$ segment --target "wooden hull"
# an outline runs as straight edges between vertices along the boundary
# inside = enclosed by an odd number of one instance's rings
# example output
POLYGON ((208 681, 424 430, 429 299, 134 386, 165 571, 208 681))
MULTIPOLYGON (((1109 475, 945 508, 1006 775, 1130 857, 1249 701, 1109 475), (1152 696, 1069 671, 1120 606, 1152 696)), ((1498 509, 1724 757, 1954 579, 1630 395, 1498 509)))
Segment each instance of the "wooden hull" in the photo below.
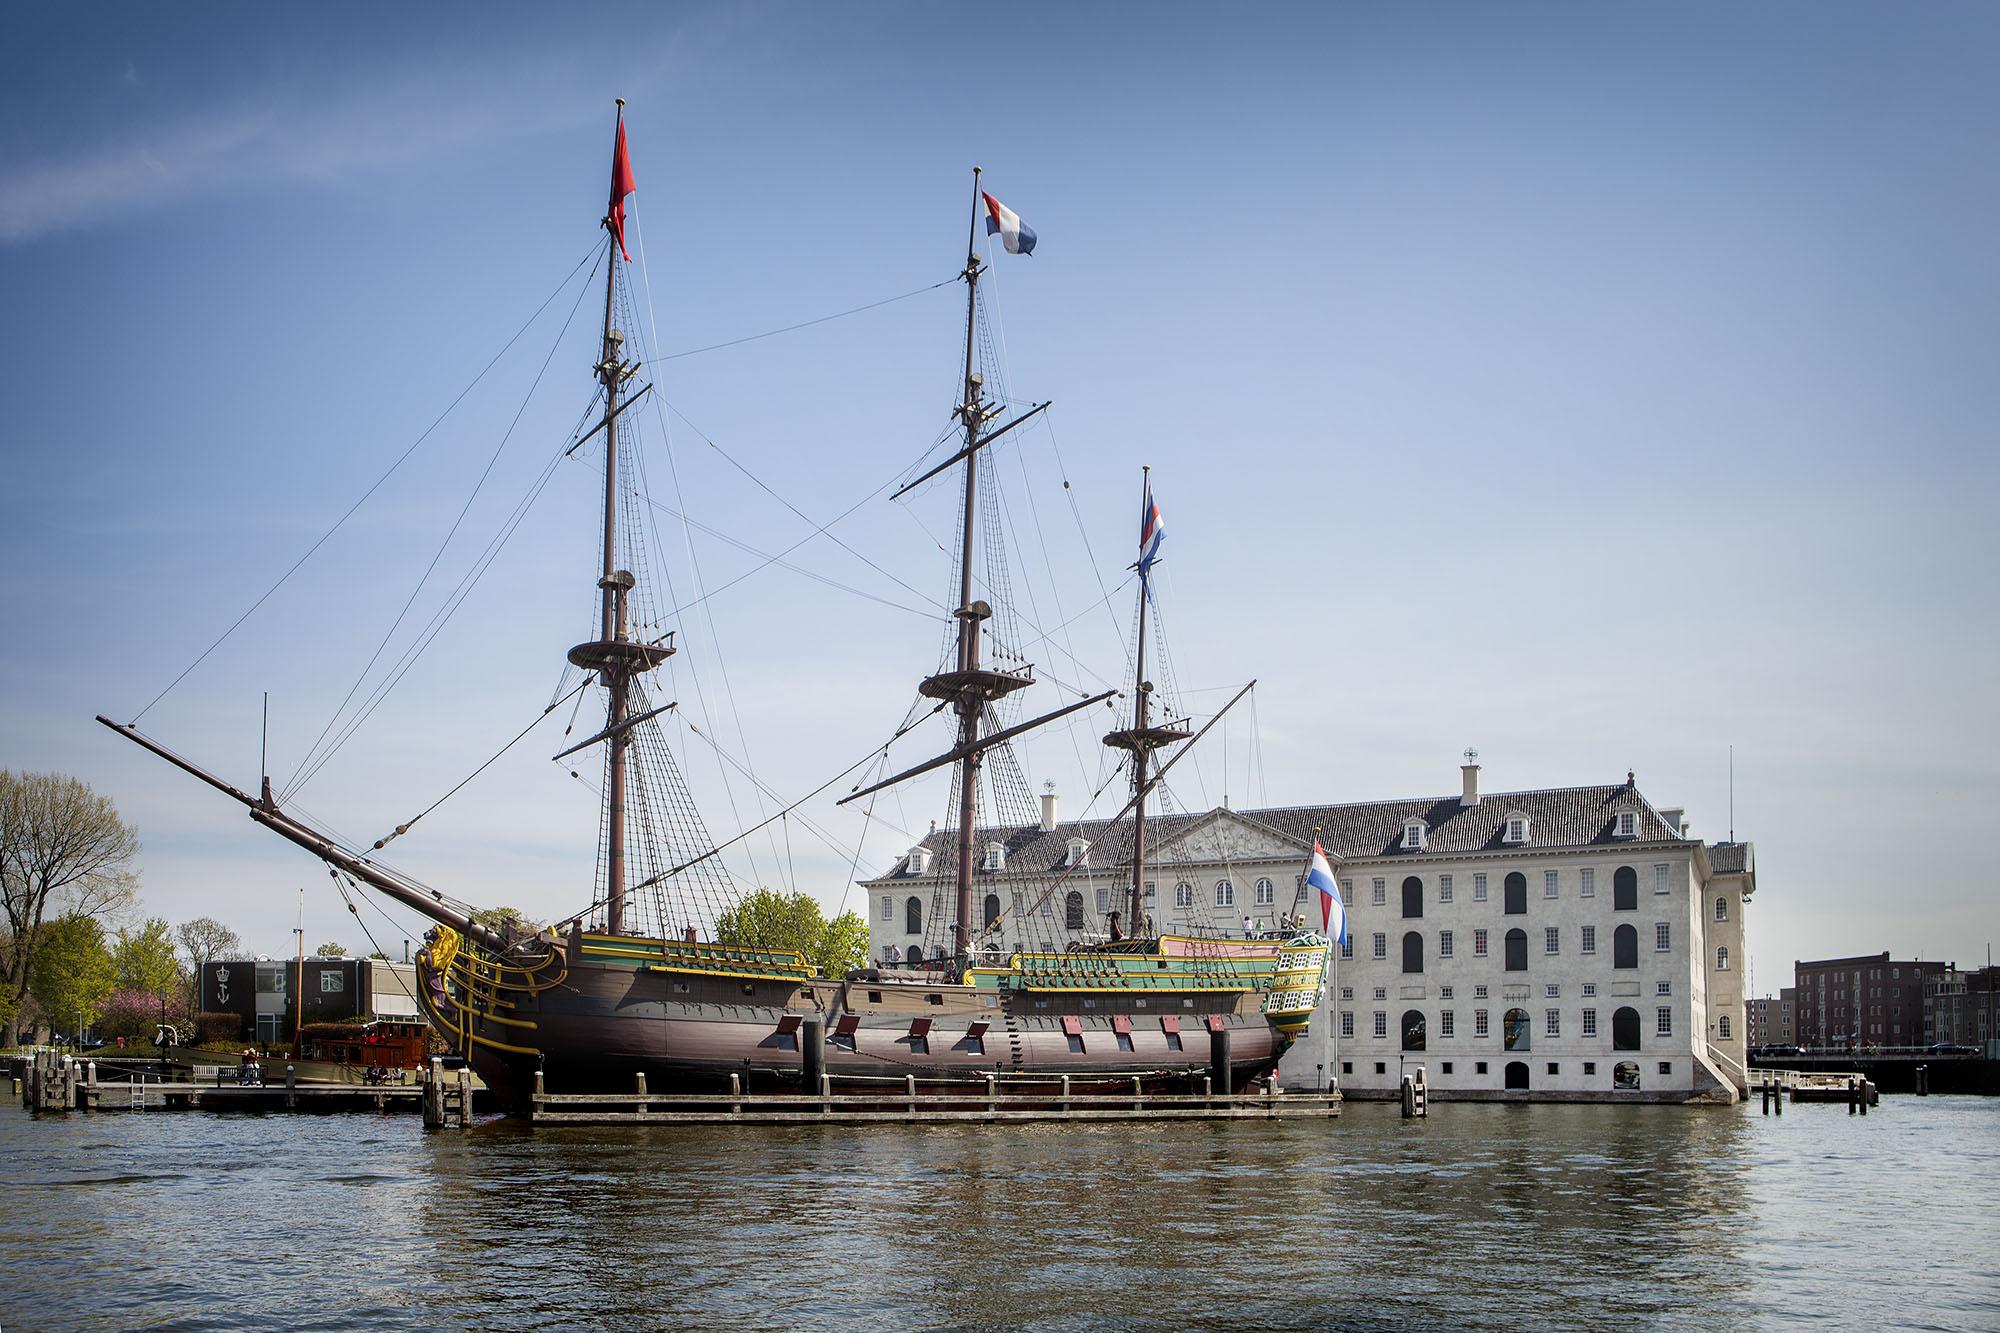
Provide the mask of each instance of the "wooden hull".
POLYGON ((463 1053, 503 1106, 525 1107, 539 1069, 547 1092, 630 1092, 643 1072, 649 1092, 727 1092, 733 1074, 744 1091, 804 1090, 806 1019, 820 1024, 824 1070, 838 1092, 901 1088, 907 1081, 982 1083, 989 1073, 1014 1086, 1069 1075, 1075 1090, 1130 1091, 1136 1077, 1145 1091, 1188 1092, 1210 1073, 1217 1033, 1226 1034, 1232 1086, 1269 1073, 1289 1043, 1261 1011, 1259 994, 1240 990, 1081 995, 1046 994, 960 985, 726 977, 643 969, 585 959, 568 967, 562 981, 537 992, 499 990, 490 1017, 465 1016, 463 1053))

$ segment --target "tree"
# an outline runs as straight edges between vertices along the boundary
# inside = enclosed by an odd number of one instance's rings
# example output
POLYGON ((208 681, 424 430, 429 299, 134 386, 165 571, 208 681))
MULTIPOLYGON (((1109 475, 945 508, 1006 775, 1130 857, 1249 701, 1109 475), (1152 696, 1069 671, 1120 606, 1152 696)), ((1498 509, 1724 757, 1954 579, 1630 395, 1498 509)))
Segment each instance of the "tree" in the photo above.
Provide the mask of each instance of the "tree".
POLYGON ((189 963, 190 977, 188 1010, 191 1014, 199 1008, 198 990, 203 967, 208 963, 241 957, 245 951, 242 941, 234 931, 212 918, 202 917, 184 923, 176 929, 176 938, 189 963))
POLYGON ((170 924, 162 918, 149 918, 137 929, 120 928, 112 952, 119 989, 141 992, 157 996, 171 989, 178 989, 182 982, 181 969, 175 951, 170 924))
POLYGON ((542 928, 541 924, 530 919, 518 909, 510 907, 496 907, 476 910, 471 913, 472 919, 478 924, 503 936, 520 937, 537 934, 542 928))
POLYGON ((116 969, 100 923, 89 915, 72 914, 44 922, 38 932, 31 969, 32 997, 48 1022, 59 1031, 81 1032, 93 1024, 116 985, 116 969))
POLYGON ((345 946, 337 942, 329 942, 321 945, 315 950, 315 957, 324 958, 340 958, 346 956, 345 946))
POLYGON ((858 914, 850 911, 828 921, 818 901, 805 893, 782 894, 771 890, 757 890, 723 913, 717 922, 717 941, 739 947, 798 950, 827 976, 840 976, 864 963, 867 950, 867 928, 858 914))
POLYGON ((137 878, 130 865, 140 849, 136 831, 122 822, 113 803, 76 779, 59 774, 16 773, 0 769, 0 899, 4 899, 6 939, 0 953, 7 1004, 5 1045, 16 1044, 20 1002, 29 992, 45 921, 53 908, 58 916, 92 920, 132 904, 137 878))

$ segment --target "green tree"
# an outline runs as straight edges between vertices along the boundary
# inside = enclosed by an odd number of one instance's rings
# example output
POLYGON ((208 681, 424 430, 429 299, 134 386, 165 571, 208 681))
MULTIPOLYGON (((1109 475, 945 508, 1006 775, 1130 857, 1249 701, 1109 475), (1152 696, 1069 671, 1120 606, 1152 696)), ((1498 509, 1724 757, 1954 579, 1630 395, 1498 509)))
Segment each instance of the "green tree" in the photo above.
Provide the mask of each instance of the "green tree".
POLYGON ((476 923, 502 935, 525 936, 534 934, 542 929, 542 925, 532 920, 518 909, 505 906, 475 910, 470 914, 476 923))
POLYGON ((716 937, 719 942, 740 947, 798 950, 827 976, 840 976, 864 963, 867 950, 867 928, 858 914, 850 911, 828 921, 819 902, 805 893, 782 894, 772 890, 759 890, 748 895, 718 918, 716 937))
POLYGON ((31 968, 32 996, 48 1022, 58 1030, 78 1032, 91 1026, 117 983, 116 967, 101 924, 91 915, 73 914, 44 922, 38 934, 31 968))
POLYGON ((180 988, 183 979, 169 924, 164 918, 149 918, 136 929, 120 928, 112 951, 118 987, 154 995, 180 988))
POLYGON ((340 958, 346 955, 345 947, 337 942, 330 942, 320 945, 315 951, 315 957, 324 958, 340 958))
POLYGON ((121 821, 113 803, 76 779, 55 773, 18 773, 0 769, 0 908, 4 908, 5 938, 0 940, 0 963, 5 999, 0 1008, 7 1027, 0 1045, 16 1045, 22 1000, 29 994, 41 933, 50 916, 96 919, 129 906, 135 898, 136 876, 130 865, 140 849, 136 832, 121 821))

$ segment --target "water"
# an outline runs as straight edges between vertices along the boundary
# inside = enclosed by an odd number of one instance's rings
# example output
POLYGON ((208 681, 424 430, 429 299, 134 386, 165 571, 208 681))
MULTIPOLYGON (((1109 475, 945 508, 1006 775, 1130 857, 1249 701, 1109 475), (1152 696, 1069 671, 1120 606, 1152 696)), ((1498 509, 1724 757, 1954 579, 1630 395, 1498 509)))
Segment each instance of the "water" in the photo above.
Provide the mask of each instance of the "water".
POLYGON ((1781 1118, 1735 1109, 1437 1104, 1429 1121, 1401 1121, 1392 1106, 1350 1105, 1341 1121, 1107 1126, 540 1129, 498 1120, 469 1131, 422 1131, 413 1117, 107 1113, 38 1119, 0 1107, 0 1325, 37 1329, 1080 1329, 1704 1328, 2000 1328, 2000 1101, 1902 1097, 1861 1119, 1839 1106, 1794 1106, 1781 1118))

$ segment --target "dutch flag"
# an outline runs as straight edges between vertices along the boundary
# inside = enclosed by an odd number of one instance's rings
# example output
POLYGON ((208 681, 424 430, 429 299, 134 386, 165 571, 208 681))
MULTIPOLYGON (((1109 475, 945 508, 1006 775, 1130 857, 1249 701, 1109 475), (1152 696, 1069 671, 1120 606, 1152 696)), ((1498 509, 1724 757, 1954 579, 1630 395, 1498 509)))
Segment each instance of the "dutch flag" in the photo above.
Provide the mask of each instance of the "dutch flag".
POLYGON ((1326 935, 1336 943, 1344 945, 1347 939, 1347 926, 1345 910, 1334 878, 1320 842, 1316 838, 1311 866, 1307 875, 1307 884, 1317 888, 1322 909, 1323 923, 1326 935))
POLYGON ((1037 240, 1036 233, 1021 220, 1018 214, 1001 203, 990 194, 982 192, 982 198, 987 209, 986 229, 988 235, 1000 234, 1006 252, 1018 254, 1032 254, 1037 240))
POLYGON ((1159 557, 1164 535, 1163 519, 1150 491, 1150 480, 1145 483, 1140 546, 1140 556, 1137 567, 1143 581, 1159 557))

